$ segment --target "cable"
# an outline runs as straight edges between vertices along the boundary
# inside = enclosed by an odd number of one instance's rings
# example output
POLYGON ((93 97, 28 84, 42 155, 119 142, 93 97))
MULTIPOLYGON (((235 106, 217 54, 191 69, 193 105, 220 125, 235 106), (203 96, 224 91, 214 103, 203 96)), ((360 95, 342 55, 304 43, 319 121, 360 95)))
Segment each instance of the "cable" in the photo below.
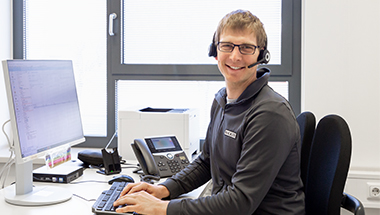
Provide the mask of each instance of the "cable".
POLYGON ((158 182, 160 180, 160 176, 150 175, 140 175, 140 179, 142 182, 151 183, 149 184, 154 184, 154 182, 158 182))
POLYGON ((2 130, 7 139, 8 143, 10 149, 13 149, 14 145, 13 147, 13 144, 11 144, 10 140, 7 134, 6 133, 4 128, 7 123, 11 121, 9 120, 7 120, 2 126, 2 130))
POLYGON ((4 188, 5 184, 5 182, 9 174, 10 168, 14 162, 13 155, 13 151, 11 151, 11 154, 8 160, 3 167, 0 173, 0 180, 2 177, 3 179, 2 188, 4 188), (3 175, 6 171, 6 174, 4 178, 3 177, 3 175))
POLYGON ((88 181, 84 181, 72 182, 68 183, 70 184, 74 184, 87 183, 91 182, 98 183, 109 183, 107 181, 103 181, 91 180, 86 180, 88 181))
POLYGON ((113 135, 112 137, 104 149, 107 149, 109 145, 110 145, 114 138, 117 132, 117 130, 116 130, 113 135))
POLYGON ((14 163, 14 159, 12 158, 13 156, 13 151, 11 151, 11 154, 8 160, 1 171, 0 176, 0 180, 3 176, 4 172, 7 172, 3 180, 2 187, 3 189, 5 186, 5 182, 9 175, 10 169, 13 163, 14 163))
POLYGON ((87 167, 90 169, 96 169, 101 170, 102 169, 102 165, 98 165, 100 166, 91 164, 87 167))
POLYGON ((138 167, 134 170, 133 169, 133 173, 138 174, 139 174, 140 171, 142 171, 142 168, 138 167))
POLYGON ((8 120, 2 124, 2 130, 4 134, 5 135, 8 142, 10 152, 11 152, 10 156, 8 160, 3 167, 0 173, 0 182, 3 175, 6 171, 6 174, 3 180, 2 187, 3 189, 5 185, 5 182, 9 174, 11 165, 14 163, 14 157, 13 159, 14 149, 14 144, 12 144, 6 132, 5 131, 5 125, 11 121, 9 120, 8 120))
POLYGON ((120 164, 123 165, 130 165, 139 166, 139 164, 133 163, 128 163, 124 160, 120 160, 120 164))
MULTIPOLYGON (((92 180, 88 180, 86 181, 71 182, 68 184, 75 184, 86 183, 90 182, 101 183, 109 183, 106 181, 102 181, 92 180)), ((75 196, 79 198, 89 202, 91 201, 95 201, 98 199, 87 199, 83 197, 76 194, 73 194, 73 196, 75 196)))
POLYGON ((13 150, 14 148, 14 144, 11 144, 11 143, 10 139, 5 130, 5 125, 11 121, 10 119, 6 121, 5 121, 2 126, 2 130, 7 140, 9 147, 9 148, 13 150))
POLYGON ((77 197, 84 200, 89 202, 91 201, 95 201, 98 199, 87 199, 83 197, 76 194, 73 194, 73 196, 77 197))
POLYGON ((135 166, 131 166, 121 167, 122 169, 133 168, 137 168, 136 164, 135 166))

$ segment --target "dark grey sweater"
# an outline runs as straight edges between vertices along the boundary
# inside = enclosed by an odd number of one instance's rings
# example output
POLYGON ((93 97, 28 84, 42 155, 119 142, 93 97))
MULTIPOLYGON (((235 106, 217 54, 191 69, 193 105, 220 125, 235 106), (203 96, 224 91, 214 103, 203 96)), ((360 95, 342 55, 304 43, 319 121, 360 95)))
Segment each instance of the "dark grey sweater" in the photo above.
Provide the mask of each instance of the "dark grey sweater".
POLYGON ((270 214, 293 215, 304 214, 304 194, 302 190, 302 183, 300 177, 300 139, 299 128, 293 112, 288 102, 268 86, 269 69, 262 69, 258 71, 258 79, 249 86, 235 102, 226 105, 226 91, 224 87, 216 94, 211 111, 211 119, 208 129, 202 154, 181 172, 166 180, 163 184, 170 192, 170 198, 175 198, 200 186, 212 178, 213 184, 212 196, 195 199, 174 199, 169 202, 167 215, 178 215, 187 214, 191 215, 230 214, 248 215, 253 214, 270 214))

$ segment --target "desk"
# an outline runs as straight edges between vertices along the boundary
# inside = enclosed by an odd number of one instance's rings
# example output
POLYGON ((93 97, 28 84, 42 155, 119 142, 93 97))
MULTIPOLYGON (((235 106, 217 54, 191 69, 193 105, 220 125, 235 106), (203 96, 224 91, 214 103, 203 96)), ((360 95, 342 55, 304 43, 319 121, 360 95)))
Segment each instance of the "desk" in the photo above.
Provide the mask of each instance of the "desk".
MULTIPOLYGON (((7 203, 4 199, 4 195, 3 190, 0 190, 0 202, 1 214, 12 215, 39 215, 43 214, 66 215, 74 215, 78 214, 85 215, 93 215, 92 210, 92 206, 95 201, 87 201, 73 195, 70 200, 59 204, 44 206, 34 207, 18 206, 7 203)), ((116 175, 103 175, 96 173, 97 169, 93 169, 87 168, 81 177, 75 180, 70 184, 48 183, 34 182, 34 186, 40 186, 45 185, 62 187, 70 190, 74 194, 89 200, 92 199, 96 200, 103 190, 107 190, 110 186, 107 182, 116 175), (100 181, 98 182, 89 182, 91 181, 100 181), (82 182, 84 183, 77 183, 82 182)), ((131 173, 135 168, 123 168, 121 174, 131 175, 136 182, 140 181, 138 174, 131 173)), ((184 195, 183 198, 191 198, 199 196, 200 192, 202 191, 202 187, 192 192, 184 195)), ((128 161, 131 162, 136 163, 136 161, 128 161)))

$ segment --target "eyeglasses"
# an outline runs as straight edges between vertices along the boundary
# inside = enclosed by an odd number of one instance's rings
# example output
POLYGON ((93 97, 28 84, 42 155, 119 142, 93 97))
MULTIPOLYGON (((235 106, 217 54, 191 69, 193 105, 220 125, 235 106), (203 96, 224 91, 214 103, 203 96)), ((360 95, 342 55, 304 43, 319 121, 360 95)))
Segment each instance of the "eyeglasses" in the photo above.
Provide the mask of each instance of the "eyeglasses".
POLYGON ((259 48, 259 46, 252 45, 246 44, 237 45, 232 43, 226 42, 218 42, 217 46, 220 51, 223 52, 231 53, 234 49, 236 47, 238 47, 241 54, 246 55, 253 55, 255 52, 256 48, 259 48))

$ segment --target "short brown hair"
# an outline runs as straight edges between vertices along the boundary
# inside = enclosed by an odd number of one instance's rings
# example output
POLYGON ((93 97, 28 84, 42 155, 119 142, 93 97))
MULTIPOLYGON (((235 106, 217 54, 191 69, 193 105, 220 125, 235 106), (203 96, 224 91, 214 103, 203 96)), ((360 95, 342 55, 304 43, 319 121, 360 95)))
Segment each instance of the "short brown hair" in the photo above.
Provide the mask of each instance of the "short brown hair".
POLYGON ((216 31, 214 37, 214 45, 216 46, 220 39, 220 35, 227 29, 238 30, 250 30, 256 34, 257 45, 261 48, 265 47, 267 43, 267 36, 263 24, 257 16, 253 15, 250 11, 246 10, 237 10, 231 12, 223 17, 219 23, 216 31))

